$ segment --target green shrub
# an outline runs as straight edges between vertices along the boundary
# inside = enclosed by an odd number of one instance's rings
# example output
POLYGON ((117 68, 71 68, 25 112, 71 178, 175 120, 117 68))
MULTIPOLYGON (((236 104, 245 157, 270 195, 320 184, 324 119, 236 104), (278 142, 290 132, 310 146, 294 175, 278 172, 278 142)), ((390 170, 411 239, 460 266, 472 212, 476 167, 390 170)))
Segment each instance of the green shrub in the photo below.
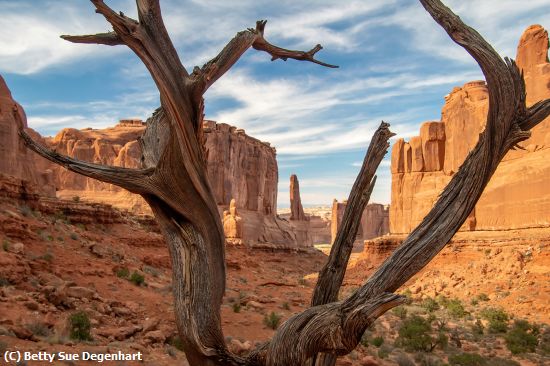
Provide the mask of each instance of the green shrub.
POLYGON ((436 300, 441 306, 446 307, 449 301, 449 299, 443 295, 438 295, 436 298, 436 300))
POLYGON ((404 320, 398 332, 399 336, 396 340, 396 345, 404 347, 408 352, 417 351, 431 352, 435 347, 434 342, 430 334, 432 329, 429 323, 421 317, 413 314, 409 319, 404 320))
POLYGON ((273 329, 273 330, 277 329, 281 320, 281 316, 275 313, 276 312, 271 312, 268 316, 267 313, 264 317, 263 322, 267 327, 273 329))
POLYGON ((392 311, 392 313, 399 317, 399 318, 404 319, 407 317, 407 309, 403 306, 396 306, 392 311))
POLYGON ((371 342, 374 346, 378 348, 379 347, 384 343, 384 338, 380 336, 378 336, 373 338, 372 338, 371 342))
POLYGON ((6 278, 2 277, 0 277, 0 287, 9 286, 11 285, 10 281, 6 278))
POLYGON ((288 302, 284 302, 282 305, 282 308, 285 310, 290 310, 290 306, 289 306, 288 302))
POLYGON ((116 275, 117 277, 126 279, 129 277, 130 273, 128 268, 127 267, 123 267, 116 270, 116 275))
POLYGON ((232 308, 235 313, 239 313, 241 309, 241 304, 238 302, 236 302, 232 304, 232 308))
POLYGON ((448 360, 449 364, 453 366, 482 366, 487 365, 487 360, 479 354, 473 353, 464 353, 456 355, 451 355, 448 360))
POLYGON ((524 320, 516 320, 513 326, 507 334, 506 333, 505 339, 507 347, 511 352, 513 354, 518 354, 522 353, 535 352, 538 342, 537 338, 538 332, 538 328, 535 326, 524 320))
POLYGON ((440 307, 436 300, 433 299, 429 297, 425 299, 422 302, 421 306, 429 312, 433 312, 439 309, 440 309, 440 307))
POLYGON ((452 299, 447 302, 445 306, 447 309, 450 315, 454 318, 463 318, 467 313, 464 308, 464 307, 460 301, 460 300, 456 299, 452 299))
POLYGON ((72 314, 69 318, 70 338, 74 340, 87 341, 91 341, 92 339, 90 332, 91 328, 91 324, 88 316, 84 311, 80 311, 72 314))
POLYGON ((489 332, 494 333, 506 333, 508 326, 508 319, 509 319, 508 315, 504 310, 495 308, 484 308, 480 313, 481 317, 489 321, 488 328, 489 332))
POLYGON ((80 197, 78 196, 73 196, 72 199, 74 202, 78 202, 80 201, 80 197))
POLYGON ((398 365, 399 366, 415 366, 415 364, 413 360, 406 354, 405 353, 402 353, 398 354, 395 360, 398 365))
POLYGON ((9 240, 5 239, 4 239, 2 243, 2 246, 3 250, 7 252, 8 251, 10 247, 10 243, 9 240))
POLYGON ((136 285, 139 286, 143 285, 145 282, 145 277, 141 274, 136 271, 134 271, 130 277, 129 280, 136 285))

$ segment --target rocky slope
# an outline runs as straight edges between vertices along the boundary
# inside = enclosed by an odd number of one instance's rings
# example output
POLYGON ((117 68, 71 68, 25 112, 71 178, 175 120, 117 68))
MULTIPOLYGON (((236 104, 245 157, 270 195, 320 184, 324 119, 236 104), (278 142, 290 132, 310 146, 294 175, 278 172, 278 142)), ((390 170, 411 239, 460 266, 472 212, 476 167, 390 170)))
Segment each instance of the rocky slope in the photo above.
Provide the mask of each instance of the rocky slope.
MULTIPOLYGON (((392 193, 390 215, 390 232, 395 233, 408 233, 423 219, 437 199, 439 193, 457 171, 468 153, 477 142, 479 133, 484 129, 488 107, 488 93, 484 81, 473 81, 453 90, 446 98, 440 121, 426 122, 421 126, 419 136, 411 138, 409 142, 400 139, 393 145, 391 166, 392 178, 392 193)), ((550 177, 550 117, 532 130, 532 136, 520 144, 525 150, 510 151, 499 166, 477 205, 462 230, 501 230, 550 226, 550 193, 547 182, 550 177)), ((528 106, 550 96, 550 64, 548 60, 548 34, 541 26, 535 25, 528 28, 521 37, 516 58, 518 67, 523 70, 526 84, 528 106)))
MULTIPOLYGON (((372 203, 367 205, 363 213, 357 235, 357 239, 358 245, 362 245, 363 241, 369 239, 385 235, 389 232, 389 206, 375 203, 372 203)), ((342 220, 344 211, 347 203, 344 201, 340 203, 335 199, 333 202, 331 220, 331 242, 333 242, 342 220)))

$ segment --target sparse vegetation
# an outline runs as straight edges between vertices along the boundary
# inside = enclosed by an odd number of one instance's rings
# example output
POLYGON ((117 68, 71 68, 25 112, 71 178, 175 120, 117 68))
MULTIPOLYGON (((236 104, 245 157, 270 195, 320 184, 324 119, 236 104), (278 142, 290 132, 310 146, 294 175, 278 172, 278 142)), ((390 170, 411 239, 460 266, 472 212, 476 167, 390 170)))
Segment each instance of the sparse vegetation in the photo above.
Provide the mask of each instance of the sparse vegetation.
POLYGON ((232 306, 233 312, 238 313, 240 312, 242 306, 241 306, 240 302, 236 302, 232 304, 232 306))
POLYGON ((286 310, 290 310, 290 306, 288 302, 284 302, 282 305, 282 309, 286 310))
POLYGON ((51 333, 51 331, 49 327, 44 323, 38 321, 27 324, 25 327, 28 330, 34 335, 38 337, 48 337, 51 333))
POLYGON ((79 311, 72 314, 69 318, 70 338, 74 340, 83 341, 91 341, 92 339, 90 332, 91 328, 90 320, 87 314, 83 311, 79 311))
POLYGON ((0 287, 8 286, 11 285, 10 281, 6 278, 2 277, 0 277, 0 287))
POLYGON ((122 267, 116 270, 116 276, 120 278, 127 279, 129 278, 130 274, 130 272, 128 268, 126 267, 122 267))
POLYGON ((76 233, 72 232, 70 235, 70 237, 71 239, 76 241, 77 239, 78 241, 78 235, 76 233))
POLYGON ((380 336, 379 336, 372 338, 372 339, 370 343, 376 347, 380 347, 384 342, 384 338, 380 336))
POLYGON ((538 342, 537 337, 540 331, 538 327, 524 320, 516 320, 513 326, 505 336, 506 345, 512 354, 518 354, 530 352, 535 352, 538 342))
POLYGON ((486 308, 481 311, 480 316, 488 321, 488 331, 491 333, 504 333, 507 331, 509 318, 507 313, 504 310, 495 308, 486 308))
POLYGON ((446 307, 449 313, 454 319, 463 318, 467 313, 465 309, 460 300, 456 299, 450 299, 452 300, 448 300, 444 306, 446 307))
POLYGON ((3 250, 7 252, 8 251, 10 247, 10 243, 8 239, 3 239, 2 244, 2 246, 3 250))
POLYGON ((142 286, 145 282, 145 276, 136 271, 134 271, 130 277, 129 280, 137 286, 142 286))
POLYGON ((404 320, 398 332, 399 335, 395 343, 399 346, 410 352, 416 351, 431 352, 436 346, 441 345, 441 346, 446 345, 447 340, 446 336, 441 332, 437 338, 431 337, 432 329, 430 323, 423 318, 417 315, 411 315, 408 319, 404 320))
POLYGON ((392 313, 399 317, 399 318, 404 319, 407 317, 407 309, 403 306, 396 306, 392 311, 392 313))
POLYGON ((440 305, 437 302, 437 301, 430 297, 427 297, 427 298, 423 300, 421 306, 429 312, 433 312, 440 309, 440 305))
POLYGON ((482 366, 487 365, 487 360, 479 354, 475 353, 464 353, 456 355, 451 355, 449 358, 449 364, 452 366, 482 366))
POLYGON ((274 312, 269 313, 271 314, 266 314, 263 319, 264 325, 271 329, 275 330, 277 329, 279 325, 281 320, 281 316, 274 312))
POLYGON ((78 196, 73 196, 72 199, 74 202, 78 202, 80 201, 80 197, 78 196))
POLYGON ((168 344, 180 351, 182 352, 184 351, 183 344, 183 343, 179 335, 176 335, 168 339, 168 344))

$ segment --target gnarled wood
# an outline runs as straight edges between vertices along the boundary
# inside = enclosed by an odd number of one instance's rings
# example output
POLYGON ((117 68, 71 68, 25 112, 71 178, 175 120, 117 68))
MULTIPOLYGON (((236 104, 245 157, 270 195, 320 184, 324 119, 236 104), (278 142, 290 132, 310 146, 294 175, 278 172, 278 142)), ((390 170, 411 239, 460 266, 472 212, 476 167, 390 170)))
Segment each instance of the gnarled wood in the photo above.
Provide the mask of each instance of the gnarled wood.
MULTIPOLYGON (((143 61, 160 91, 161 107, 148 121, 146 130, 141 139, 143 170, 100 166, 69 158, 43 148, 22 131, 21 136, 29 147, 46 158, 78 173, 120 186, 142 195, 152 208, 168 246, 172 263, 177 326, 190 364, 211 366, 232 365, 304 365, 319 353, 343 355, 355 348, 367 326, 386 311, 403 302, 403 298, 393 293, 424 266, 446 245, 468 216, 505 153, 529 136, 529 130, 550 114, 550 101, 543 101, 529 108, 525 107, 525 90, 522 77, 513 61, 503 60, 477 32, 466 25, 438 0, 419 0, 453 40, 465 48, 479 64, 487 80, 489 91, 489 109, 487 125, 477 144, 441 195, 433 209, 404 242, 361 288, 345 300, 336 302, 336 295, 341 285, 360 217, 374 184, 373 173, 387 149, 387 139, 392 135, 383 123, 374 138, 350 198, 342 227, 326 267, 321 272, 310 309, 292 317, 281 326, 271 341, 260 346, 246 358, 235 356, 227 350, 221 328, 220 309, 225 286, 224 235, 216 205, 207 177, 202 130, 204 92, 220 77, 251 47, 271 54, 273 59, 297 59, 332 67, 313 58, 322 47, 318 45, 308 52, 287 50, 270 44, 263 37, 265 21, 257 21, 256 28, 239 32, 213 60, 189 74, 182 64, 164 26, 158 0, 137 0, 138 20, 116 13, 101 0, 91 0, 97 11, 113 26, 113 32, 87 36, 63 36, 71 42, 111 45, 125 44, 143 61)), ((335 357, 322 359, 323 365, 333 364, 335 357)))

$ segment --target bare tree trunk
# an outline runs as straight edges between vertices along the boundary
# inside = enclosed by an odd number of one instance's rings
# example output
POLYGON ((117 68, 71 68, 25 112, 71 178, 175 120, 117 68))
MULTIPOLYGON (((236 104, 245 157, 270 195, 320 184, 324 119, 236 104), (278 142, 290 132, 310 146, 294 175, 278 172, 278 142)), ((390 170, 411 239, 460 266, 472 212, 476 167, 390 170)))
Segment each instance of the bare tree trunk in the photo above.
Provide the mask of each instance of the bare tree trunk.
POLYGON ((151 207, 165 237, 172 263, 176 321, 190 364, 211 366, 232 365, 305 365, 321 353, 332 355, 322 359, 322 365, 333 365, 336 356, 347 354, 357 346, 365 329, 383 313, 403 302, 403 298, 393 293, 429 262, 448 242, 466 219, 505 153, 516 144, 529 136, 529 130, 550 114, 550 100, 526 108, 523 78, 512 60, 503 60, 477 32, 467 26, 438 0, 419 0, 453 40, 465 48, 480 65, 489 86, 489 109, 487 125, 476 146, 443 192, 433 209, 404 242, 361 288, 344 301, 337 301, 337 294, 343 279, 360 218, 374 184, 373 174, 387 149, 390 133, 387 125, 383 123, 373 138, 361 172, 352 190, 341 228, 326 265, 320 273, 311 308, 288 319, 270 340, 244 358, 231 354, 225 345, 220 319, 220 309, 225 286, 224 235, 214 198, 207 178, 202 125, 204 92, 234 64, 249 47, 271 54, 272 60, 293 58, 332 67, 313 58, 321 48, 319 44, 307 52, 282 49, 267 42, 263 36, 266 21, 257 21, 256 28, 239 32, 215 58, 189 74, 182 64, 164 26, 158 0, 136 0, 139 22, 113 11, 101 0, 90 0, 113 28, 112 32, 82 36, 61 36, 71 42, 129 46, 145 65, 160 91, 161 106, 148 121, 146 130, 141 139, 143 169, 108 167, 76 160, 46 149, 33 141, 24 130, 21 135, 28 147, 44 157, 77 173, 119 186, 143 196, 151 207))

